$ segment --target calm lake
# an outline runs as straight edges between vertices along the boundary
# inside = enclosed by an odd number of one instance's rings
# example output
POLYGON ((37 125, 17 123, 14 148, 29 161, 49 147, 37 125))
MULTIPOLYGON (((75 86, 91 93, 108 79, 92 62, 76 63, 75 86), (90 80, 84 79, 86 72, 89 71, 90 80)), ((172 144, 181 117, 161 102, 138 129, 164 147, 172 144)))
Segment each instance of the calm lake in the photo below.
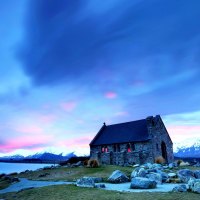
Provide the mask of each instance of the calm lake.
POLYGON ((41 164, 25 163, 6 163, 0 162, 0 174, 3 173, 7 174, 10 173, 15 172, 19 172, 17 173, 27 170, 34 170, 48 166, 52 166, 54 164, 41 164))

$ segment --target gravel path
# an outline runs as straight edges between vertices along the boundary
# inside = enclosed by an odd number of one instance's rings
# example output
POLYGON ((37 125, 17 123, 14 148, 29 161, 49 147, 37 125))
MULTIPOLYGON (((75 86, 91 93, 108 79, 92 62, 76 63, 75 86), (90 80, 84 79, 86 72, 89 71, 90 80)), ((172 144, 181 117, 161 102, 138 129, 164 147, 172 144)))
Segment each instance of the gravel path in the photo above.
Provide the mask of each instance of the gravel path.
MULTIPOLYGON (((13 192, 18 192, 18 191, 30 188, 42 187, 47 186, 53 185, 70 184, 76 184, 73 182, 55 181, 35 181, 29 180, 25 178, 21 178, 19 182, 11 185, 7 188, 2 190, 0 190, 0 194, 4 193, 13 192)), ((172 191, 173 188, 179 184, 167 184, 157 185, 157 188, 153 189, 129 189, 130 187, 130 181, 129 183, 113 184, 108 183, 104 183, 106 187, 105 190, 112 190, 122 192, 168 192, 172 191)))
POLYGON ((34 187, 34 188, 39 187, 41 187, 53 185, 70 184, 75 184, 72 182, 56 181, 35 181, 29 180, 25 178, 20 178, 20 182, 10 185, 9 187, 2 190, 0 190, 0 194, 5 193, 11 192, 15 192, 19 191, 23 189, 26 189, 34 187))
POLYGON ((158 184, 156 188, 154 189, 129 189, 130 187, 130 183, 113 184, 106 183, 105 186, 107 187, 104 189, 109 190, 113 190, 123 192, 168 192, 172 191, 173 188, 179 184, 158 184))

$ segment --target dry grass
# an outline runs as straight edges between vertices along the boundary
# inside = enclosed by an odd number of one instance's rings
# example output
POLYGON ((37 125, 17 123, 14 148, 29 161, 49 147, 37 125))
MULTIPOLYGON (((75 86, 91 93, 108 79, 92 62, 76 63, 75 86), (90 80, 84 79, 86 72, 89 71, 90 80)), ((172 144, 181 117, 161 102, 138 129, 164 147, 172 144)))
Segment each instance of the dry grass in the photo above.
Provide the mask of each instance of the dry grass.
POLYGON ((6 180, 0 180, 0 190, 6 188, 11 184, 10 181, 6 180))
POLYGON ((103 178, 104 181, 106 181, 113 171, 118 169, 125 173, 129 178, 130 176, 130 175, 133 170, 133 168, 131 167, 125 167, 115 166, 109 165, 111 166, 101 166, 97 168, 80 167, 74 168, 61 167, 53 169, 49 169, 44 171, 43 170, 37 171, 33 171, 26 174, 22 174, 17 177, 23 178, 27 178, 33 180, 52 180, 56 181, 60 180, 69 181, 75 181, 80 178, 84 176, 92 176, 99 177, 103 178), (45 177, 39 177, 39 175, 44 174, 44 173, 48 173, 50 174, 45 177))
POLYGON ((165 163, 165 159, 161 156, 159 156, 155 158, 155 163, 160 164, 164 164, 165 163))
POLYGON ((88 165, 87 166, 92 168, 96 168, 100 166, 99 161, 95 159, 91 159, 88 161, 88 165))
POLYGON ((174 162, 176 162, 178 166, 184 161, 180 159, 176 161, 174 162))
POLYGON ((59 186, 50 186, 41 188, 37 188, 24 191, 17 193, 10 193, 2 195, 0 195, 0 198, 8 200, 18 199, 23 200, 35 200, 33 199, 42 200, 192 200, 199 200, 199 194, 189 193, 149 193, 145 192, 139 193, 130 193, 110 191, 103 190, 91 188, 80 188, 75 186, 69 185, 63 185, 59 186))

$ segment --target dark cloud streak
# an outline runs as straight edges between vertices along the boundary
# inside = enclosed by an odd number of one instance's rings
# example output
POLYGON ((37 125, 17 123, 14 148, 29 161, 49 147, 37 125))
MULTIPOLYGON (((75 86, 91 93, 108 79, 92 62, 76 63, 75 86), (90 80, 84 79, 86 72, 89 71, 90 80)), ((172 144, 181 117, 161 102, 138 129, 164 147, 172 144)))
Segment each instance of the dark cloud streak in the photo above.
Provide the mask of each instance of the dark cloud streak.
MULTIPOLYGON (((200 11, 199 13, 200 2, 196 0, 190 2, 186 0, 169 0, 161 1, 157 0, 147 1, 145 0, 134 3, 130 0, 125 3, 117 0, 115 5, 104 11, 102 7, 102 13, 94 12, 98 5, 91 10, 88 10, 89 1, 77 0, 79 1, 56 1, 50 0, 47 5, 46 0, 32 0, 30 4, 27 16, 26 29, 26 36, 20 56, 26 73, 30 76, 36 85, 49 85, 59 83, 63 81, 76 81, 83 76, 89 81, 91 77, 95 77, 95 69, 99 70, 102 67, 120 74, 123 70, 119 65, 126 66, 126 70, 127 76, 132 73, 141 74, 145 80, 150 78, 155 72, 162 77, 169 76, 175 73, 179 73, 188 69, 187 63, 181 65, 180 61, 191 55, 195 54, 199 51, 200 37, 200 21, 195 19, 200 18, 200 11), (131 65, 136 64, 141 64, 145 59, 148 63, 143 63, 140 69, 131 65), (170 61, 163 60, 162 55, 168 56, 170 61), (148 73, 143 72, 148 70, 148 73)), ((197 63, 190 63, 193 68, 197 68, 197 63)), ((197 58, 196 62, 200 62, 197 58)))

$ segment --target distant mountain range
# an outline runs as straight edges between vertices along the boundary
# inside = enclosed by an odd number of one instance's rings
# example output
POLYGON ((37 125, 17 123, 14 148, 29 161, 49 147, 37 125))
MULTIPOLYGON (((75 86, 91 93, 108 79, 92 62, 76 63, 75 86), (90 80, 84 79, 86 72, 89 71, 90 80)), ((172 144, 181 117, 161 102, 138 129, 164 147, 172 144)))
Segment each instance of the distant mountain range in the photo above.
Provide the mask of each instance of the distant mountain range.
MULTIPOLYGON (((26 156, 18 155, 8 156, 0 157, 0 161, 5 161, 10 162, 8 161, 15 162, 30 162, 28 161, 35 162, 33 161, 40 162, 47 162, 51 163, 55 162, 57 163, 69 160, 72 157, 78 157, 73 153, 75 152, 72 152, 66 155, 60 154, 56 154, 45 152, 43 153, 37 153, 33 155, 26 156)), ((175 157, 186 158, 188 157, 193 158, 200 158, 200 138, 194 138, 188 140, 182 141, 178 143, 174 143, 174 155, 175 157)))
POLYGON ((184 141, 182 141, 179 143, 175 143, 174 146, 174 156, 184 158, 189 157, 196 158, 200 158, 200 138, 194 138, 192 139, 188 139, 184 141))
POLYGON ((33 155, 26 156, 18 155, 8 156, 0 157, 0 161, 10 161, 15 162, 13 161, 20 162, 25 162, 30 161, 34 162, 35 161, 40 162, 38 161, 45 162, 57 162, 66 161, 72 157, 78 157, 73 153, 75 152, 72 152, 64 156, 63 157, 62 153, 57 155, 52 153, 45 152, 43 153, 37 153, 33 155))

